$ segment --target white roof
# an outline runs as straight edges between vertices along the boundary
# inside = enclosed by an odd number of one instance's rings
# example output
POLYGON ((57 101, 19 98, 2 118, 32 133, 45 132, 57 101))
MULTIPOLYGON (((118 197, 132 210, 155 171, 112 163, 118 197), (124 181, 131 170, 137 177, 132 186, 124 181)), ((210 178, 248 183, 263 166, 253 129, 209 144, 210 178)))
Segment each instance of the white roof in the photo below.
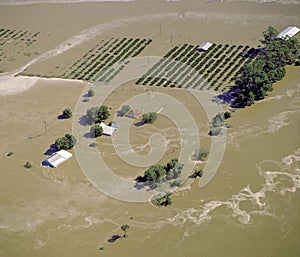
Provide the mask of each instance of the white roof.
POLYGON ((278 37, 276 38, 287 39, 288 39, 292 37, 297 34, 300 30, 299 28, 294 26, 295 27, 288 27, 276 36, 278 37))
POLYGON ((103 134, 106 135, 107 135, 111 136, 116 129, 117 128, 114 128, 110 126, 108 126, 102 122, 101 121, 100 126, 101 126, 103 130, 103 134))
POLYGON ((63 162, 70 158, 73 155, 67 151, 63 150, 61 150, 57 152, 53 155, 47 159, 47 160, 51 166, 55 167, 55 168, 63 162))
POLYGON ((205 50, 205 51, 209 49, 213 44, 209 42, 204 42, 200 44, 197 49, 200 50, 205 50))

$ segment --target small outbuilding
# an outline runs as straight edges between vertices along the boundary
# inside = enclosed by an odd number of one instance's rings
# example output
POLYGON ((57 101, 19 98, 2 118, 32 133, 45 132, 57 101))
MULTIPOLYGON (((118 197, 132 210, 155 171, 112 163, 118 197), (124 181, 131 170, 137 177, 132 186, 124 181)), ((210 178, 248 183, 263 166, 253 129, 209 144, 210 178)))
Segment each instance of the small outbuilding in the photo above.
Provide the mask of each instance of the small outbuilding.
POLYGON ((115 132, 116 128, 112 127, 107 125, 102 122, 101 121, 100 126, 101 126, 103 130, 103 133, 104 135, 113 136, 111 135, 115 132))
POLYGON ((287 40, 291 38, 299 32, 300 30, 298 27, 292 26, 294 27, 288 27, 276 36, 278 37, 276 38, 284 39, 282 40, 287 40))
POLYGON ((57 168, 58 164, 59 165, 68 159, 72 157, 72 154, 65 150, 61 150, 55 153, 47 159, 42 163, 43 165, 52 167, 57 168))
POLYGON ((126 113, 125 116, 133 119, 136 119, 140 117, 142 113, 137 110, 132 109, 126 113))
POLYGON ((204 42, 198 46, 197 49, 199 51, 207 51, 213 44, 209 42, 204 42))

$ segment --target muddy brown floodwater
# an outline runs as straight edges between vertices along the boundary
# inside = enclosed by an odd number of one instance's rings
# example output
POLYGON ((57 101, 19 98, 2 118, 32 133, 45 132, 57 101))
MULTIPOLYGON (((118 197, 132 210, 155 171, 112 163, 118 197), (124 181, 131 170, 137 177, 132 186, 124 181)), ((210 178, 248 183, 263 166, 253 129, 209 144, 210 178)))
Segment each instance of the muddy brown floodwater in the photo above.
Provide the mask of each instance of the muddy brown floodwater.
MULTIPOLYGON (((172 194, 173 204, 165 208, 157 208, 149 203, 133 203, 116 200, 107 196, 93 187, 83 174, 74 156, 56 169, 41 166, 41 161, 47 158, 44 154, 56 138, 72 131, 72 120, 61 120, 56 117, 67 107, 74 109, 81 93, 89 88, 89 84, 82 82, 33 78, 32 87, 24 80, 16 80, 19 84, 10 84, 10 93, 26 90, 17 94, 8 94, 7 89, 0 91, 0 163, 1 180, 0 187, 0 257, 54 257, 112 256, 151 257, 210 257, 229 256, 234 257, 299 256, 300 220, 300 169, 300 84, 299 67, 287 67, 286 77, 276 85, 267 98, 246 109, 236 110, 229 122, 226 150, 217 174, 208 185, 201 189, 197 186, 199 179, 186 181, 182 189, 172 194), (129 224, 128 238, 111 243, 107 241, 113 234, 121 234, 121 224, 129 224), (29 160, 34 166, 29 170, 22 166, 29 160), (14 152, 10 157, 5 155, 9 152, 14 152)), ((189 0, 176 2, 148 1, 121 3, 39 4, 10 6, 0 5, 1 26, 11 28, 43 32, 41 41, 32 51, 43 53, 57 46, 82 30, 86 30, 78 40, 84 42, 94 32, 100 37, 154 37, 154 43, 143 54, 159 56, 176 44, 184 42, 195 44, 209 40, 214 42, 257 45, 262 31, 270 24, 280 30, 289 25, 299 25, 299 5, 290 3, 281 4, 273 3, 213 2, 209 3, 189 0), (136 17, 124 26, 111 21, 136 17), (158 38, 159 24, 162 24, 162 35, 158 38), (94 27, 105 22, 105 27, 94 27)), ((160 131, 169 141, 168 152, 159 162, 164 163, 178 154, 179 134, 174 123, 167 117, 159 115, 157 122, 144 128, 143 133, 134 125, 130 130, 132 147, 142 154, 148 154, 147 140, 152 133, 160 131)), ((205 148, 209 148, 210 140, 207 136, 208 120, 203 111, 183 90, 161 88, 154 91, 170 94, 186 105, 199 125, 200 140, 205 148)), ((142 173, 144 169, 133 167, 120 161, 111 144, 111 138, 97 139, 99 150, 106 162, 115 173, 128 179, 142 173)), ((126 95, 122 93, 122 88, 109 96, 106 100, 113 113, 129 98, 135 94, 147 90, 141 87, 137 88, 130 81, 125 86, 126 95)), ((44 56, 50 59, 33 64, 28 69, 46 72, 48 67, 63 59, 64 54, 51 58, 55 51, 44 56)), ((16 55, 14 63, 0 62, 9 71, 13 71, 38 57, 33 55, 20 58, 16 55)), ((59 49, 72 48, 72 44, 64 44, 59 49)))

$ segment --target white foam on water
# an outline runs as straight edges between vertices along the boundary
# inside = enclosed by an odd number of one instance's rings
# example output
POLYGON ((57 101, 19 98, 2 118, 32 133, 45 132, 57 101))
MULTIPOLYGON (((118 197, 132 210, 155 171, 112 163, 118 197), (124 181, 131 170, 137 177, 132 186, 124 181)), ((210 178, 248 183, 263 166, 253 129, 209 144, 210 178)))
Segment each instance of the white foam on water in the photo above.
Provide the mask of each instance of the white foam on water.
POLYGON ((37 250, 47 245, 47 242, 41 239, 36 239, 34 244, 33 247, 36 251, 37 250))
POLYGON ((189 208, 184 210, 180 210, 174 217, 166 219, 173 225, 182 225, 187 222, 191 222, 197 225, 199 225, 212 219, 214 214, 216 214, 218 207, 225 206, 227 210, 231 210, 232 217, 237 218, 238 221, 243 224, 250 224, 252 215, 267 215, 272 216, 276 215, 271 210, 266 193, 272 193, 280 196, 283 198, 286 193, 291 193, 296 192, 296 190, 300 188, 300 169, 298 168, 300 163, 300 147, 292 154, 283 158, 280 162, 269 160, 263 161, 257 165, 258 172, 265 180, 265 182, 260 190, 253 192, 249 184, 237 193, 226 200, 214 200, 201 205, 197 208, 189 208), (253 210, 247 211, 241 208, 240 204, 245 201, 252 204, 253 210), (269 164, 272 164, 272 170, 265 169, 269 164), (285 184, 288 180, 288 185, 285 184))
POLYGON ((274 133, 283 128, 291 124, 290 116, 297 114, 300 114, 300 108, 295 109, 286 111, 276 114, 272 116, 267 119, 262 123, 252 125, 248 124, 240 126, 233 132, 229 132, 227 135, 227 145, 229 145, 238 148, 241 142, 247 141, 262 135, 267 134, 274 133))

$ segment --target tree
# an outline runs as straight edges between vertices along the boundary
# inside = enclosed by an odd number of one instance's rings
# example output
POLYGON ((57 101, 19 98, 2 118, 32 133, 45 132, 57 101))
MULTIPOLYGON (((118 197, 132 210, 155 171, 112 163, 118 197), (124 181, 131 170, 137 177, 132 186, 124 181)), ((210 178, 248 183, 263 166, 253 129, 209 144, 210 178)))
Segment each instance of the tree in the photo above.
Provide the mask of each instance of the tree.
POLYGON ((62 150, 60 149, 68 150, 73 148, 76 143, 76 140, 74 136, 70 134, 67 134, 63 137, 58 138, 55 140, 55 144, 57 148, 57 150, 62 150))
POLYGON ((202 177, 203 176, 203 172, 205 172, 201 169, 196 169, 192 175, 191 177, 193 178, 202 177))
POLYGON ((146 124, 151 123, 153 123, 157 118, 157 114, 154 112, 149 112, 151 113, 146 113, 142 115, 142 122, 146 124))
POLYGON ((269 26, 266 31, 263 32, 263 35, 264 39, 260 40, 264 45, 266 45, 273 41, 274 41, 274 40, 278 34, 278 32, 274 27, 270 26, 269 26))
POLYGON ((154 201, 155 204, 161 206, 167 206, 172 204, 172 200, 170 196, 171 196, 171 192, 166 192, 165 195, 158 198, 154 201))
POLYGON ((62 115, 64 119, 71 118, 72 116, 72 112, 69 108, 65 108, 67 109, 64 109, 62 115))
POLYGON ((127 230, 131 227, 127 224, 123 224, 122 226, 121 224, 121 230, 125 232, 124 233, 123 237, 127 237, 127 230))
POLYGON ((103 105, 101 106, 97 106, 91 107, 91 108, 87 110, 86 115, 86 120, 87 124, 91 125, 94 123, 99 123, 103 121, 104 121, 109 118, 110 114, 109 109, 107 106, 103 105))
POLYGON ((91 97, 95 95, 95 91, 93 89, 89 89, 88 92, 88 96, 91 97))
POLYGON ((165 176, 166 173, 163 166, 161 165, 152 165, 149 169, 144 172, 144 177, 146 181, 151 182, 149 181, 154 181, 165 176))
POLYGON ((95 137, 99 137, 103 135, 103 128, 99 125, 101 124, 96 123, 98 124, 95 124, 91 127, 90 132, 90 134, 94 136, 95 137))
POLYGON ((225 111, 224 114, 224 118, 227 119, 231 117, 232 115, 229 111, 225 111))

